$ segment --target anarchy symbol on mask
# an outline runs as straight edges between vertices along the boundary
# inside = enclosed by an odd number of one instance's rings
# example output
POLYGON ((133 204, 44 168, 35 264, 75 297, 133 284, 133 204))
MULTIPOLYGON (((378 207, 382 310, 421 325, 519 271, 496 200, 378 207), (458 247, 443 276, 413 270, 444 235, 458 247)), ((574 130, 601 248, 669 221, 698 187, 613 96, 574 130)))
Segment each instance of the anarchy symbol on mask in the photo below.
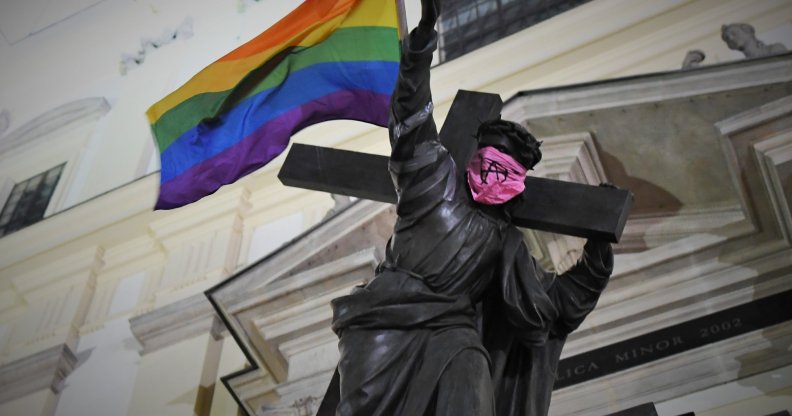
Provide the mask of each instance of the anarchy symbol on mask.
POLYGON ((494 160, 484 158, 479 155, 481 161, 480 178, 483 185, 488 183, 487 179, 491 173, 495 178, 498 182, 503 182, 507 180, 509 172, 508 169, 498 162, 494 160))

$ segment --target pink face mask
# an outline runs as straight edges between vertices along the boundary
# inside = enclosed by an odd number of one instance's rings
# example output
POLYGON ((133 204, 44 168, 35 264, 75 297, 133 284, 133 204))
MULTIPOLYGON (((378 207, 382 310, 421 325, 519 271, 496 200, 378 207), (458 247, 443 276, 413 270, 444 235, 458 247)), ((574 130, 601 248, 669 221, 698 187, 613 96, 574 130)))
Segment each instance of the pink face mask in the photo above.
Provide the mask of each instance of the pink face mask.
POLYGON ((488 146, 478 150, 467 167, 467 179, 474 200, 479 203, 491 205, 502 204, 523 192, 527 169, 510 156, 499 151, 493 147, 488 146))

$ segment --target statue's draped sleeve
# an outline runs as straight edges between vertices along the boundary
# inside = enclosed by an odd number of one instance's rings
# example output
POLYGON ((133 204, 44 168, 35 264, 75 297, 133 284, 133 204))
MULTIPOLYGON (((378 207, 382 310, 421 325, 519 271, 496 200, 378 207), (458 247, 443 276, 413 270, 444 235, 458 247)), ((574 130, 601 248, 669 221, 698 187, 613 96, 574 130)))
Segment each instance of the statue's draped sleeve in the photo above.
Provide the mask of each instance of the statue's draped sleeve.
POLYGON ((577 264, 553 280, 547 291, 548 295, 559 312, 558 318, 551 328, 552 332, 558 336, 565 336, 576 329, 595 306, 601 293, 605 289, 613 268, 613 255, 610 243, 593 240, 589 240, 584 247, 583 255, 577 264))
POLYGON ((430 87, 430 67, 434 51, 437 45, 437 35, 434 31, 428 42, 417 40, 416 32, 414 31, 402 41, 402 54, 397 84, 391 99, 391 111, 389 123, 389 132, 392 149, 391 160, 396 161, 408 160, 414 156, 416 148, 421 142, 437 141, 437 129, 432 116, 433 105, 430 87))
POLYGON ((591 240, 586 243, 583 255, 576 265, 559 275, 545 271, 529 253, 519 232, 515 230, 505 247, 499 287, 492 287, 482 306, 482 330, 483 344, 491 356, 493 384, 495 391, 496 415, 501 416, 543 416, 547 414, 560 355, 568 334, 579 326, 587 315, 593 310, 612 273, 613 257, 610 244, 591 240), (532 325, 521 316, 531 316, 533 308, 551 310, 556 314, 541 325, 532 325), (547 294, 546 298, 526 295, 538 288, 547 294))

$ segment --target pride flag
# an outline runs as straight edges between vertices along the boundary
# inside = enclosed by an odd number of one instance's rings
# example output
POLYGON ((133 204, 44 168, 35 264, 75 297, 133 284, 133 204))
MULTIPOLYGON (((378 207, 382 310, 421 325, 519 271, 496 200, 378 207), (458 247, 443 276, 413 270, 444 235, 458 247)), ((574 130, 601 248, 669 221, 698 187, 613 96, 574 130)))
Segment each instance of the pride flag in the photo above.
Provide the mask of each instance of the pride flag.
POLYGON ((387 124, 390 95, 396 83, 399 61, 398 17, 395 0, 307 0, 295 10, 263 33, 206 67, 181 87, 152 106, 146 113, 159 148, 162 170, 159 196, 155 209, 176 208, 195 201, 263 166, 284 151, 292 135, 310 125, 333 119, 352 119, 383 126, 387 124))

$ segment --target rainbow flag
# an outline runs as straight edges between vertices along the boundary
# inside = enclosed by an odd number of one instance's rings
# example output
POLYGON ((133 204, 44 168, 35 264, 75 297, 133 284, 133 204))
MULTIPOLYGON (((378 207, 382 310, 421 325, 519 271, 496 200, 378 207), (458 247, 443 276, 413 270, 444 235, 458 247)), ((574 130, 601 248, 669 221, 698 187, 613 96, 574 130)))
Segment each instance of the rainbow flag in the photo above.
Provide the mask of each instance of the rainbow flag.
POLYGON ((398 17, 395 0, 307 0, 295 10, 263 33, 206 67, 181 87, 152 106, 147 113, 160 152, 161 166, 161 187, 155 209, 176 208, 195 201, 263 166, 284 151, 292 135, 310 125, 333 119, 352 119, 383 126, 387 124, 390 96, 396 83, 399 61, 398 17))

